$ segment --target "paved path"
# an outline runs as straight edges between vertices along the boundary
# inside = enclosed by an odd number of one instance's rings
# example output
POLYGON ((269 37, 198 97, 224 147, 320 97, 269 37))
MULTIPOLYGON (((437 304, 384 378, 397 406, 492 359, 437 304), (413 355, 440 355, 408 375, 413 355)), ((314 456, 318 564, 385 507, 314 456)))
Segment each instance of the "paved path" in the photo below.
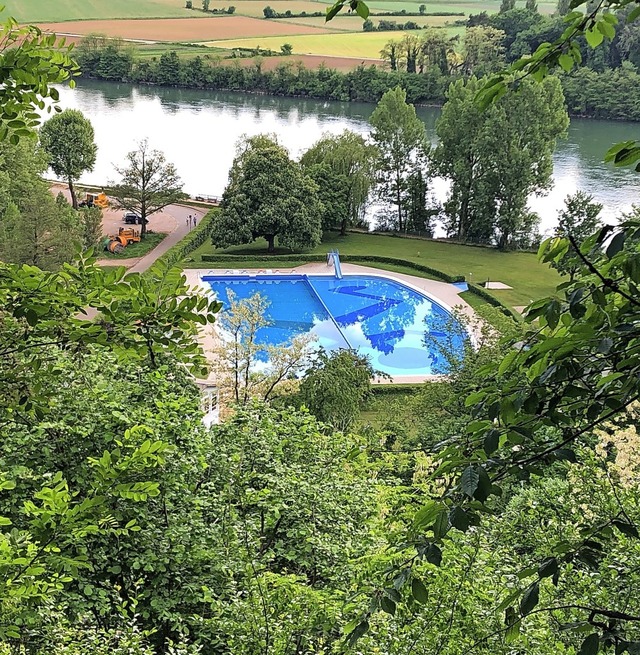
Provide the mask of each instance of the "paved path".
POLYGON ((136 272, 141 273, 145 271, 161 256, 170 248, 181 240, 190 230, 187 220, 189 214, 196 214, 198 224, 206 212, 189 206, 179 205, 169 205, 164 211, 176 220, 176 226, 158 246, 148 253, 140 258, 116 259, 104 259, 96 261, 98 265, 107 266, 125 266, 129 272, 136 272))

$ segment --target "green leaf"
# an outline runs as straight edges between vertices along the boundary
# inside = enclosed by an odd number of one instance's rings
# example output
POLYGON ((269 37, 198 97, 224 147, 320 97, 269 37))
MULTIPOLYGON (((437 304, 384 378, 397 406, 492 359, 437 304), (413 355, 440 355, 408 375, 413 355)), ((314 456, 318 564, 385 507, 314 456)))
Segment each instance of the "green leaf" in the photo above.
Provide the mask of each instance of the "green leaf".
POLYGON ((564 53, 558 57, 558 62, 562 68, 566 72, 570 72, 574 65, 574 60, 572 56, 568 54, 564 53))
POLYGON ((369 624, 367 620, 363 620, 354 627, 352 631, 348 635, 350 644, 354 644, 359 639, 369 630, 369 624))
POLYGON ((433 564, 437 566, 440 566, 442 559, 442 552, 440 548, 435 544, 430 544, 427 550, 426 554, 426 558, 428 562, 433 564))
POLYGON ((419 603, 423 604, 427 604, 429 598, 428 591, 426 587, 422 581, 418 578, 413 578, 411 585, 411 590, 413 598, 419 603))
POLYGON ((380 601, 380 608, 385 612, 393 616, 396 612, 396 603, 392 600, 386 596, 383 596, 380 601))
POLYGON ((578 655, 597 655, 600 649, 600 638, 598 633, 592 633, 584 639, 579 650, 578 655))
POLYGON ((612 521, 612 523, 618 530, 624 534, 635 538, 639 538, 640 536, 636 527, 636 526, 631 523, 617 519, 612 521))
POLYGON ((629 24, 633 22, 639 17, 640 17, 640 6, 639 6, 635 8, 634 8, 627 17, 626 21, 628 25, 629 24))
POLYGON ((473 497, 478 486, 479 480, 479 475, 475 467, 469 465, 464 471, 461 477, 461 488, 464 493, 470 497, 473 497))
POLYGON ((593 48, 595 48, 602 43, 604 36, 600 31, 589 29, 584 32, 584 35, 589 45, 593 48))
POLYGON ((362 0, 358 0, 356 7, 356 12, 361 18, 366 20, 369 16, 370 12, 368 7, 362 0))
POLYGON ((539 601, 539 583, 535 582, 527 589, 520 604, 520 612, 522 616, 525 616, 531 612, 535 608, 539 601))
POLYGON ((558 562, 555 557, 551 557, 544 560, 540 565, 538 569, 538 574, 541 579, 553 576, 558 570, 558 562))
POLYGON ((609 259, 613 258, 617 253, 621 251, 624 245, 626 238, 626 231, 622 230, 622 231, 616 233, 609 244, 606 250, 606 254, 609 259))
POLYGON ((600 20, 597 24, 597 29, 606 37, 610 40, 614 39, 616 34, 615 29, 608 21, 604 20, 600 20))
POLYGON ((470 525, 470 519, 466 511, 459 507, 455 505, 451 510, 449 514, 449 519, 452 526, 462 532, 466 532, 470 525))

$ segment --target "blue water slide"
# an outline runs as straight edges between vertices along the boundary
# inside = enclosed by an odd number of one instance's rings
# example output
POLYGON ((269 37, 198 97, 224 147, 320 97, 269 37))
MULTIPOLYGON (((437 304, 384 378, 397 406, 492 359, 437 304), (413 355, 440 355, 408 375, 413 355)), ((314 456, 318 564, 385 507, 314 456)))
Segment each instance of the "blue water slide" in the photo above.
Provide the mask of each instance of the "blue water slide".
POLYGON ((334 266, 335 276, 338 279, 342 279, 343 275, 341 269, 341 263, 340 265, 339 251, 335 250, 328 253, 327 260, 328 258, 328 265, 332 261, 334 266))

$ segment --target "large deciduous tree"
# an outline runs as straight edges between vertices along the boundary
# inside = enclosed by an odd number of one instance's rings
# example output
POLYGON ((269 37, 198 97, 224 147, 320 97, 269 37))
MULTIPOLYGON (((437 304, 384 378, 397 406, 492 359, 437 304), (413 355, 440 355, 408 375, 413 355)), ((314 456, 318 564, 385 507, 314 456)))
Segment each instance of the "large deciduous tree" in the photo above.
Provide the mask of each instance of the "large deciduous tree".
POLYGON ((346 131, 336 136, 325 135, 301 156, 301 164, 316 181, 320 187, 321 198, 326 207, 333 206, 332 214, 325 213, 328 219, 324 221, 326 227, 339 225, 342 235, 346 234, 347 226, 358 222, 362 217, 373 181, 373 164, 376 150, 366 143, 363 137, 351 131, 346 131), (336 204, 332 202, 332 197, 335 192, 341 201, 336 204), (327 180, 328 176, 333 176, 335 180, 327 180))
POLYGON ((49 165, 54 172, 68 183, 73 208, 78 209, 78 203, 73 183, 85 172, 93 169, 96 159, 97 148, 94 131, 90 121, 79 110, 67 109, 48 120, 42 127, 40 131, 40 142, 49 159, 49 165))
POLYGON ((121 182, 110 187, 110 193, 120 207, 138 214, 141 218, 141 238, 146 236, 146 217, 186 197, 182 190, 183 184, 174 165, 167 162, 164 154, 157 150, 151 150, 145 138, 138 145, 137 149, 128 153, 127 157, 128 165, 120 168, 116 166, 116 170, 121 177, 121 182))
POLYGON ((450 86, 447 100, 436 128, 440 141, 433 158, 440 174, 452 183, 445 207, 448 233, 457 239, 496 243, 500 248, 507 248, 529 240, 536 219, 526 207, 529 194, 545 192, 551 184, 552 156, 557 138, 566 131, 568 119, 559 82, 553 78, 540 85, 524 82, 518 92, 506 96, 484 112, 474 100, 480 84, 473 78, 465 82, 460 80, 450 86))
POLYGON ((269 135, 258 135, 242 140, 238 146, 238 152, 230 171, 229 181, 222 198, 222 211, 212 230, 212 242, 219 247, 250 243, 261 236, 267 240, 269 253, 274 251, 276 236, 280 245, 292 249, 302 249, 314 247, 320 243, 323 206, 318 197, 318 186, 289 156, 288 152, 269 135))
POLYGON ((410 179, 417 171, 425 169, 429 148, 424 123, 417 117, 414 106, 406 102, 406 92, 399 85, 384 94, 369 120, 373 128, 371 136, 374 144, 378 150, 376 165, 378 175, 377 184, 378 194, 381 200, 395 207, 393 223, 396 230, 405 231, 407 227, 405 208, 410 179))

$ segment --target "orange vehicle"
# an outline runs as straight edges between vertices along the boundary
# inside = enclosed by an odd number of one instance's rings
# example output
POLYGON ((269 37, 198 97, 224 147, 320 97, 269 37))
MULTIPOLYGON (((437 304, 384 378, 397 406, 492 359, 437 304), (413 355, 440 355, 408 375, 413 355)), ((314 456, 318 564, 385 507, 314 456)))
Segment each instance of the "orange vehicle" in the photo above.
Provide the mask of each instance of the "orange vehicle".
POLYGON ((85 197, 79 204, 79 206, 84 207, 93 207, 95 206, 105 210, 109 205, 109 201, 105 193, 101 192, 100 194, 91 193, 87 193, 85 197))
POLYGON ((105 245, 105 249, 114 254, 120 254, 126 246, 132 243, 141 242, 140 231, 129 228, 120 227, 117 236, 110 237, 105 245))

